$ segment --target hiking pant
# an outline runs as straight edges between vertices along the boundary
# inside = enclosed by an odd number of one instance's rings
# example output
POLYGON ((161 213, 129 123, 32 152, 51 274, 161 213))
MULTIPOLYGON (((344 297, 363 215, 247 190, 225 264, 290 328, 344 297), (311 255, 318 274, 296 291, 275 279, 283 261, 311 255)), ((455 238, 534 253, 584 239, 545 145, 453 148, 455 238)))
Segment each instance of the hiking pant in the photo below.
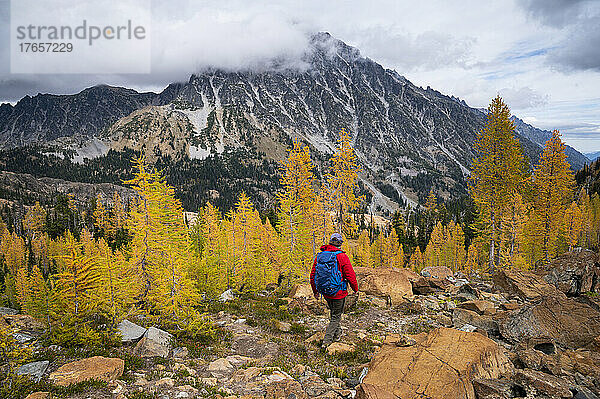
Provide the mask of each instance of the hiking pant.
POLYGON ((338 340, 341 336, 341 329, 340 324, 344 307, 345 302, 345 298, 339 299, 333 299, 325 298, 328 306, 330 310, 330 321, 326 329, 324 338, 323 343, 324 346, 327 346, 333 342, 338 340))

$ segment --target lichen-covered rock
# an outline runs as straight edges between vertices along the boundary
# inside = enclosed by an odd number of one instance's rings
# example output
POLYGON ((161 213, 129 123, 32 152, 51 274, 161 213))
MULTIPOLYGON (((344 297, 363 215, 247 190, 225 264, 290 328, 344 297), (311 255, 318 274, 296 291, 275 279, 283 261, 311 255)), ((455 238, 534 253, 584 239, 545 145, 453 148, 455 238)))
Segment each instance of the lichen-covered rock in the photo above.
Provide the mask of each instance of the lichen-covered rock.
POLYGON ((334 342, 327 347, 327 353, 331 355, 338 354, 348 353, 354 351, 355 347, 352 345, 347 344, 339 342, 334 342))
POLYGON ((308 399, 308 395, 304 391, 300 383, 292 379, 284 379, 284 380, 271 383, 266 388, 265 399, 295 398, 296 399, 308 399))
POLYGON ((489 316, 485 315, 481 315, 473 311, 460 308, 456 308, 453 310, 452 321, 455 327, 459 329, 468 324, 487 332, 488 334, 497 335, 499 331, 498 323, 489 316))
POLYGON ((409 280, 408 274, 400 270, 388 268, 372 268, 358 267, 353 270, 355 270, 360 289, 362 291, 368 295, 387 298, 392 306, 401 303, 413 297, 412 285, 409 280))
POLYGON ((150 327, 146 331, 143 336, 134 349, 134 353, 143 357, 168 357, 170 352, 173 338, 172 335, 167 332, 154 327, 150 327))
POLYGON ((0 307, 0 315, 15 315, 19 313, 19 311, 11 308, 5 307, 0 307))
POLYGON ((46 360, 47 361, 40 361, 28 363, 21 366, 17 369, 17 374, 22 375, 27 375, 35 382, 39 382, 46 371, 48 367, 50 362, 46 360))
POLYGON ((311 285, 308 283, 304 283, 306 284, 296 284, 291 290, 289 294, 290 299, 291 298, 311 298, 313 297, 313 293, 311 285))
POLYGON ((515 382, 524 388, 527 394, 534 396, 534 395, 545 394, 552 398, 572 398, 573 395, 570 389, 570 385, 564 380, 560 378, 538 371, 529 369, 524 369, 515 371, 514 380, 515 382))
POLYGON ((61 386, 66 386, 88 380, 93 379, 107 382, 111 382, 118 378, 123 374, 124 368, 124 360, 117 358, 108 358, 100 356, 94 356, 94 357, 82 359, 77 361, 65 364, 55 371, 50 374, 49 378, 52 383, 61 386))
POLYGON ((117 326, 117 330, 121 335, 123 343, 127 343, 139 340, 145 333, 147 329, 129 321, 129 320, 125 319, 120 322, 117 326))
POLYGON ((21 314, 7 314, 3 316, 5 321, 13 328, 24 331, 42 331, 45 329, 45 325, 40 321, 29 315, 21 314))
POLYGON ((477 378, 497 378, 511 370, 511 363, 496 343, 480 334, 463 332, 455 329, 441 328, 415 336, 416 344, 408 347, 383 346, 369 365, 369 370, 362 384, 369 384, 403 399, 418 398, 464 398, 475 399, 472 381, 477 378))
POLYGON ((563 296, 557 297, 543 297, 539 303, 527 305, 519 310, 511 312, 505 316, 499 323, 500 334, 507 339, 516 343, 527 339, 545 337, 551 338, 559 344, 565 347, 574 349, 591 344, 600 333, 600 312, 587 305, 563 296))
POLYGON ((229 373, 233 371, 234 370, 234 366, 232 365, 230 361, 224 358, 219 358, 209 363, 207 370, 212 373, 214 374, 229 373))
POLYGON ((445 279, 453 276, 453 272, 447 267, 443 266, 429 266, 431 267, 426 267, 421 271, 421 275, 425 277, 430 277, 440 279, 445 279))
POLYGON ((397 397, 391 393, 384 390, 374 385, 364 383, 359 385, 356 389, 356 394, 355 399, 397 399, 397 397))
POLYGON ((481 315, 485 314, 496 313, 492 310, 495 310, 495 306, 492 302, 485 300, 472 300, 466 301, 461 303, 457 305, 457 307, 468 310, 473 311, 481 315))
POLYGON ((478 399, 510 399, 515 397, 515 388, 514 383, 506 379, 475 379, 473 382, 475 392, 478 399))
POLYGON ((510 295, 514 295, 526 300, 538 300, 544 297, 552 296, 553 297, 564 297, 564 294, 548 283, 541 277, 531 272, 515 269, 499 269, 493 276, 493 283, 510 295))
POLYGON ((555 287, 562 292, 568 295, 579 295, 586 292, 600 292, 600 264, 598 256, 595 252, 588 250, 575 250, 577 251, 568 252, 552 260, 544 269, 548 271, 544 278, 544 280, 555 287))
POLYGON ((25 399, 48 399, 51 397, 50 392, 49 392, 37 391, 39 392, 35 392, 28 395, 25 399))

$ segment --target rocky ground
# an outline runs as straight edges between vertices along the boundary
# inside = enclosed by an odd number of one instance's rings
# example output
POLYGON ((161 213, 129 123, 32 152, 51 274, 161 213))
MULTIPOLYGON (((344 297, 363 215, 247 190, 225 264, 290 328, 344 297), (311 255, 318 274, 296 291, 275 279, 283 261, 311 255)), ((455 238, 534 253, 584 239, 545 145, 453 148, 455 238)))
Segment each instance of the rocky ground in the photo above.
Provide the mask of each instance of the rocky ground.
MULTIPOLYGON (((408 270, 356 269, 362 292, 348 297, 342 340, 322 352, 319 346, 327 320, 325 302, 315 300, 308 285, 294 287, 286 298, 278 296, 276 291, 239 296, 224 292, 221 302, 208 305, 210 317, 221 332, 219 343, 178 342, 166 332, 154 327, 144 328, 141 320, 126 320, 120 324, 123 346, 104 350, 72 350, 56 347, 37 347, 35 361, 19 369, 42 387, 70 387, 53 391, 54 397, 139 399, 146 398, 323 398, 595 398, 600 394, 600 272, 597 253, 576 251, 556 259, 546 268, 534 271, 501 270, 487 280, 474 276, 468 279, 445 268, 428 268, 418 275, 408 270)), ((0 321, 18 329, 17 340, 35 342, 41 327, 34 319, 3 308, 0 321)), ((37 391, 28 398, 44 398, 47 394, 37 391)))

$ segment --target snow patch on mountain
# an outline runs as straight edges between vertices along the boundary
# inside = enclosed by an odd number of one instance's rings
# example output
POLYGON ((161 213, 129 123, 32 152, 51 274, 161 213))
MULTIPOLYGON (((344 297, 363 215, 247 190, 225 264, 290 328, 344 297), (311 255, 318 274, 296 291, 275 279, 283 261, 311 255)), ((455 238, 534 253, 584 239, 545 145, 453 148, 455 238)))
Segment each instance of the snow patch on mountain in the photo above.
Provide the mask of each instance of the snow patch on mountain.
POLYGON ((214 108, 207 106, 201 108, 192 110, 179 110, 179 112, 185 115, 188 119, 194 128, 196 135, 200 133, 207 125, 207 120, 210 113, 214 108))
POLYGON ((188 151, 189 158, 192 159, 203 160, 207 158, 211 155, 211 153, 210 149, 205 149, 201 148, 198 146, 190 145, 188 151))

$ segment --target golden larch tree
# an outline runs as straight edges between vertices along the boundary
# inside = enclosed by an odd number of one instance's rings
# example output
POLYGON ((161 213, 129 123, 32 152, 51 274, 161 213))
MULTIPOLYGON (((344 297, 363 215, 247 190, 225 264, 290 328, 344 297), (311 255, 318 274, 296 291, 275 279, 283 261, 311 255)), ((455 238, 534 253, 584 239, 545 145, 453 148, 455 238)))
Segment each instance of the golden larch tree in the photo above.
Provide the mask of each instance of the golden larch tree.
POLYGON ((349 132, 345 129, 341 129, 337 149, 332 158, 329 175, 327 177, 327 187, 331 208, 334 212, 336 216, 336 230, 347 237, 354 237, 357 230, 356 223, 349 213, 356 209, 362 200, 362 197, 357 196, 358 184, 358 175, 361 169, 358 163, 358 158, 351 144, 351 137, 349 132))
POLYGON ((546 263, 557 254, 557 246, 560 228, 563 221, 558 215, 562 215, 573 200, 575 183, 565 152, 565 144, 561 141, 559 130, 554 130, 551 139, 547 141, 538 165, 534 168, 533 181, 533 232, 541 247, 541 257, 546 263))
POLYGON ((489 270, 493 271, 498 262, 500 246, 499 245, 503 230, 502 218, 512 198, 513 192, 520 192, 526 175, 526 164, 521 147, 514 133, 515 126, 510 119, 511 115, 509 108, 503 101, 499 95, 491 101, 488 111, 486 126, 479 134, 475 143, 476 157, 473 162, 470 186, 471 195, 478 208, 482 229, 481 233, 486 237, 489 248, 488 263, 489 270))

